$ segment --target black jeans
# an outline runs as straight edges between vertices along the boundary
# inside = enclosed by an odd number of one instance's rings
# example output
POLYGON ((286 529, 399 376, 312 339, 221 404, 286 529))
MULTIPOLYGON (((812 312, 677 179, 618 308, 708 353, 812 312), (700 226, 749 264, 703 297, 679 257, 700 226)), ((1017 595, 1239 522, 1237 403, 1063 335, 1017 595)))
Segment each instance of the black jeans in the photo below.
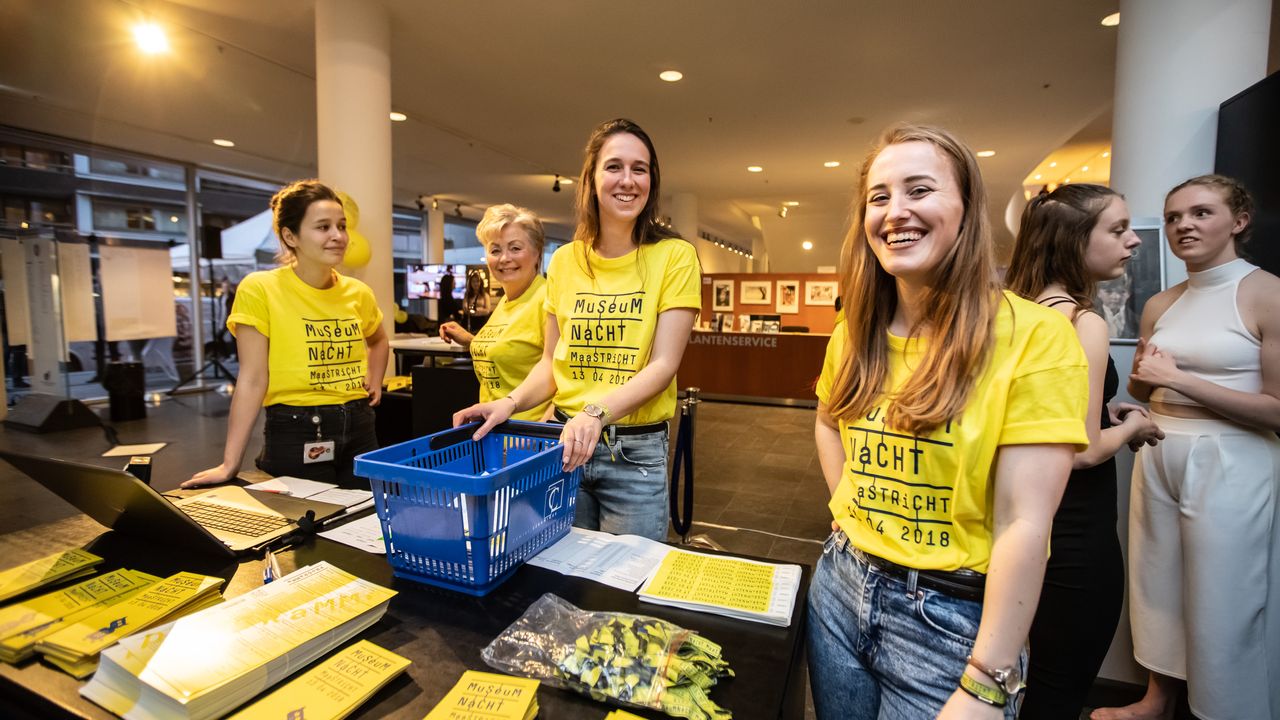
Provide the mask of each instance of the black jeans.
POLYGON ((279 404, 267 406, 263 448, 255 462, 259 469, 274 476, 284 475, 338 484, 343 487, 368 489, 367 480, 353 476, 353 460, 355 456, 378 448, 375 432, 375 414, 366 397, 340 405, 298 406, 279 404), (317 441, 317 424, 314 419, 319 417, 320 439, 335 442, 334 460, 308 464, 303 462, 304 444, 317 441))

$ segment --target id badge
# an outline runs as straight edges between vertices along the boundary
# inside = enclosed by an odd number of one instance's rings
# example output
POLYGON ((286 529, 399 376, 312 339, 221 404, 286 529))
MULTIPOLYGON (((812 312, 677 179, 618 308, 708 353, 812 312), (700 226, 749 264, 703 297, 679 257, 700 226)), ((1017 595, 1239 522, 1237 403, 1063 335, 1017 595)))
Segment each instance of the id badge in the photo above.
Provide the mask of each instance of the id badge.
POLYGON ((317 441, 305 443, 303 447, 303 463, 308 464, 331 461, 335 458, 335 441, 317 441))

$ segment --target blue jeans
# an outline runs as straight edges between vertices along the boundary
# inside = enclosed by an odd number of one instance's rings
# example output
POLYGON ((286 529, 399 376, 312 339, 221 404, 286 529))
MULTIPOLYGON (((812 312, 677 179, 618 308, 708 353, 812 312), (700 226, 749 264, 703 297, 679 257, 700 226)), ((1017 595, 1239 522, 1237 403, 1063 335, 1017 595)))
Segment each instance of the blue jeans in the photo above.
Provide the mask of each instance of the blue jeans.
POLYGON ((668 521, 667 481, 668 431, 664 430, 638 435, 619 435, 611 438, 611 444, 602 437, 584 468, 576 503, 575 526, 618 534, 632 534, 660 541, 665 541, 668 521))
MULTIPOLYGON (((818 720, 912 720, 935 717, 956 689, 978 630, 982 609, 981 602, 952 597, 884 574, 858 557, 842 531, 828 537, 809 590, 808 656, 813 697, 818 720)), ((1005 718, 1015 719, 1020 695, 1005 707, 1005 718)), ((1027 655, 1025 648, 1019 660, 1025 674, 1027 655)))
POLYGON ((267 406, 264 427, 264 445, 255 463, 259 469, 273 476, 285 475, 332 483, 345 487, 369 489, 368 481, 353 474, 353 461, 356 455, 379 448, 375 433, 375 412, 366 397, 340 405, 298 406, 279 404, 267 406), (304 444, 317 440, 317 427, 314 418, 319 418, 321 440, 335 441, 335 453, 332 462, 303 463, 304 444))

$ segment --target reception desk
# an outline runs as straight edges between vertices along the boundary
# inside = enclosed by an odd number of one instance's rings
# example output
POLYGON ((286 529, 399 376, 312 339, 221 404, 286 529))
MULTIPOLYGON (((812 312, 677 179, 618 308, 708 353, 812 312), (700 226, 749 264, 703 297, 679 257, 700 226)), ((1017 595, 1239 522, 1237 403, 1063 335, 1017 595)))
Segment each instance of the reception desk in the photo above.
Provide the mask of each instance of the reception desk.
POLYGON ((816 407, 814 387, 821 370, 829 335, 809 333, 758 333, 714 332, 693 330, 676 378, 680 388, 699 387, 704 399, 752 402, 807 407, 816 407))

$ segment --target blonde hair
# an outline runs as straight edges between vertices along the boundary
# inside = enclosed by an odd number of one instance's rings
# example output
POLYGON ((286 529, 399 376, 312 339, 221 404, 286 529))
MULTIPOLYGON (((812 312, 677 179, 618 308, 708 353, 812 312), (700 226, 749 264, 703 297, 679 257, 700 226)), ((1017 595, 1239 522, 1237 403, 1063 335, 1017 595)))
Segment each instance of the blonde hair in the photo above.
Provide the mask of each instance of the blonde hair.
POLYGON ((1001 296, 994 269, 994 250, 987 216, 986 193, 973 152, 948 131, 925 125, 899 124, 885 131, 862 165, 853 204, 852 223, 841 250, 841 294, 845 321, 834 331, 847 333, 845 351, 830 394, 829 411, 836 418, 849 419, 864 416, 886 396, 889 371, 888 329, 898 305, 896 279, 884 270, 872 252, 864 229, 869 168, 887 146, 911 142, 928 142, 952 162, 965 210, 957 239, 936 270, 936 282, 922 301, 923 317, 909 332, 913 338, 925 329, 929 342, 920 362, 899 390, 890 395, 885 420, 890 427, 917 435, 925 434, 955 419, 964 410, 987 360, 994 333, 993 328, 1001 296))
POLYGON ((490 206, 477 226, 476 234, 482 245, 486 246, 499 240, 506 228, 513 225, 522 229, 536 249, 537 267, 541 268, 541 260, 545 244, 545 232, 541 219, 529 209, 507 203, 490 206))

